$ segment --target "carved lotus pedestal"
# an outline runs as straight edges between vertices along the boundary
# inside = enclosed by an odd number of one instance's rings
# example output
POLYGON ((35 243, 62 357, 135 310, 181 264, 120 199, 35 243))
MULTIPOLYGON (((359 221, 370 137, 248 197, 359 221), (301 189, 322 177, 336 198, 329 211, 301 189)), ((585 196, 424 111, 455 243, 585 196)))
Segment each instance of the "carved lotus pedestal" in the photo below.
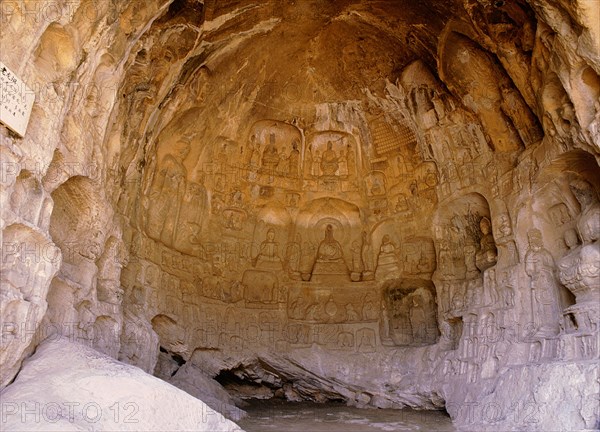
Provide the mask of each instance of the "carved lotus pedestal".
POLYGON ((570 306, 563 311, 563 315, 565 323, 565 330, 568 332, 594 332, 599 328, 600 320, 600 306, 598 303, 588 302, 587 303, 577 304, 570 306))
POLYGON ((350 281, 350 276, 347 268, 345 264, 341 259, 336 261, 330 261, 316 262, 310 280, 312 282, 329 284, 332 283, 338 283, 344 281, 350 281))
POLYGON ((576 296, 576 304, 565 309, 563 313, 566 322, 576 327, 578 331, 594 331, 598 329, 600 318, 600 242, 577 247, 570 253, 561 259, 558 264, 560 281, 576 296))
POLYGON ((476 267, 482 272, 495 265, 497 261, 497 253, 493 251, 489 250, 488 251, 482 252, 477 253, 476 258, 476 267))

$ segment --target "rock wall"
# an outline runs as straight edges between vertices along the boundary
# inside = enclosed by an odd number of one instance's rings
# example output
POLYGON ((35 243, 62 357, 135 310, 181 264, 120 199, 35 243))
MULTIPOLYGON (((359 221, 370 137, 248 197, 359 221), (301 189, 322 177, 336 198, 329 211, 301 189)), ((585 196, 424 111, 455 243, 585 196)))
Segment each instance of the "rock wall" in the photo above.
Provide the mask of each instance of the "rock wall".
MULTIPOLYGON (((35 90, 37 99, 27 134, 22 139, 2 127, 1 219, 2 237, 1 386, 11 383, 22 362, 44 338, 61 336, 85 342, 104 353, 168 379, 200 369, 240 397, 258 395, 322 401, 340 399, 359 406, 443 408, 463 425, 524 426, 524 418, 512 414, 516 402, 503 389, 521 375, 532 383, 550 369, 556 378, 547 385, 562 389, 576 382, 581 399, 558 395, 542 403, 530 384, 533 408, 545 420, 560 406, 564 428, 593 428, 600 417, 585 401, 597 399, 599 256, 600 65, 598 12, 586 2, 493 2, 470 0, 406 7, 363 2, 286 4, 181 0, 174 2, 51 2, 32 10, 17 2, 3 2, 1 45, 13 47, 1 60, 35 90), (486 394, 486 403, 500 404, 502 415, 464 414, 486 394)), ((525 425, 544 429, 546 422, 525 425)))

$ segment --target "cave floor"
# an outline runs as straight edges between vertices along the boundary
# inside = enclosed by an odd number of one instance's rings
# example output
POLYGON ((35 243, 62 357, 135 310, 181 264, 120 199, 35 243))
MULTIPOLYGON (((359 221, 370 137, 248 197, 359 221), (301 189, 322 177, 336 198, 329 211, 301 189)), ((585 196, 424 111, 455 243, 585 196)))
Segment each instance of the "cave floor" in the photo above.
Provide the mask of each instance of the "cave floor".
POLYGON ((397 410, 387 409, 364 409, 349 407, 340 403, 315 404, 311 403, 292 403, 277 401, 264 401, 256 400, 251 402, 244 409, 248 412, 248 416, 237 423, 247 432, 266 432, 270 431, 303 432, 350 432, 405 431, 455 431, 451 421, 445 412, 439 411, 417 411, 410 409, 397 410))

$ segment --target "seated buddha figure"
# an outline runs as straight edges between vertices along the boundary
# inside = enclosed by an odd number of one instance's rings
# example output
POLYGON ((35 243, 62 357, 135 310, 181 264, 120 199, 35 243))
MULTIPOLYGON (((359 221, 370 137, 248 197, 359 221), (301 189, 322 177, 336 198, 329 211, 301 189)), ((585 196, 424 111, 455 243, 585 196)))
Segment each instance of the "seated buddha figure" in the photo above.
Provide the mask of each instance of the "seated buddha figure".
POLYGON ((339 166, 339 159, 336 153, 333 149, 333 144, 330 140, 327 144, 327 149, 323 153, 320 165, 323 176, 335 176, 338 170, 339 166))
POLYGON ((377 266, 375 274, 377 280, 391 278, 399 276, 399 270, 398 259, 396 255, 396 247, 387 234, 383 236, 377 260, 377 266))
POLYGON ((325 231, 325 237, 320 243, 317 252, 315 263, 313 267, 311 281, 320 280, 327 280, 331 281, 336 279, 349 280, 349 271, 343 257, 343 249, 339 242, 334 238, 332 225, 328 224, 325 231))
POLYGON ((480 221, 480 228, 481 232, 480 247, 476 257, 477 268, 482 271, 496 264, 497 260, 497 249, 491 228, 491 222, 487 217, 483 217, 480 221))
POLYGON ((258 269, 273 271, 280 271, 283 269, 281 260, 278 249, 279 245, 275 240, 275 233, 273 229, 269 229, 266 236, 266 239, 261 243, 258 255, 254 258, 254 266, 258 269))
POLYGON ((588 308, 594 310, 595 316, 600 316, 600 307, 598 300, 600 289, 600 201, 595 190, 589 182, 577 178, 570 183, 570 188, 581 206, 581 212, 576 225, 582 244, 576 245, 576 235, 571 234, 571 244, 567 243, 570 249, 569 253, 559 262, 559 276, 562 282, 575 294, 577 304, 586 304, 588 308))
POLYGON ((276 145, 275 134, 270 134, 269 138, 269 142, 266 146, 263 152, 262 157, 261 163, 263 168, 271 171, 275 170, 280 161, 280 157, 276 145))

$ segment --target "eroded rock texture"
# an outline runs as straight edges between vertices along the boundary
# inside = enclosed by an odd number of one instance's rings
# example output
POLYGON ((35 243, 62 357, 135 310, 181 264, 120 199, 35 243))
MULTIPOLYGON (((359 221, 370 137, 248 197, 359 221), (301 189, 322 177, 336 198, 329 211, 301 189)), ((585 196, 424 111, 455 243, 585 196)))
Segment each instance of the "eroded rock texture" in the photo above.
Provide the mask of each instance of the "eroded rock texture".
MULTIPOLYGON (((62 336, 85 342, 102 352, 153 373, 197 395, 207 376, 217 379, 235 397, 282 397, 292 400, 343 400, 359 406, 446 408, 458 424, 478 428, 597 428, 600 263, 600 101, 599 13, 595 1, 359 1, 154 1, 143 2, 53 2, 31 10, 25 2, 2 2, 2 61, 32 87, 38 95, 28 132, 22 139, 2 128, 1 219, 2 236, 1 385, 7 386, 40 340, 62 336)), ((231 407, 232 399, 221 393, 220 401, 231 407)))
POLYGON ((48 340, 40 345, 33 356, 25 361, 14 384, 6 388, 2 394, 4 419, 3 428, 15 431, 82 431, 91 427, 106 430, 137 431, 141 430, 150 431, 179 430, 242 432, 241 429, 205 404, 186 393, 136 368, 117 361, 86 346, 64 340, 48 340), (66 357, 69 361, 69 368, 64 365, 66 357))

